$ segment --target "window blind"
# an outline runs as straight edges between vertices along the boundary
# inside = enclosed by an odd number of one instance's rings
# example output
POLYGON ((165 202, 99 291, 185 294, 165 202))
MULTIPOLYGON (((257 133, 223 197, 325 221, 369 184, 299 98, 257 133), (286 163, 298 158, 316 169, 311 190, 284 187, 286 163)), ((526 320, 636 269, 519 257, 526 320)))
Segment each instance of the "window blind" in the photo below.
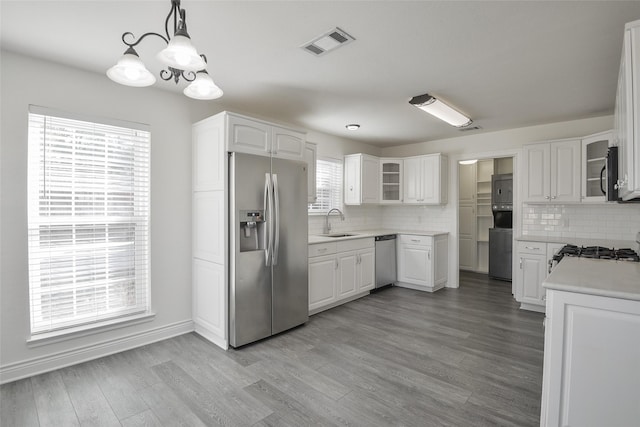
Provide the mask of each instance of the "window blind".
POLYGON ((316 165, 316 199, 315 203, 309 204, 309 213, 325 213, 334 208, 342 208, 342 192, 343 166, 341 160, 327 159, 318 159, 316 165))
POLYGON ((138 124, 131 128, 44 114, 39 109, 30 109, 28 127, 28 236, 31 333, 36 334, 147 312, 149 307, 149 207, 150 133, 138 124))

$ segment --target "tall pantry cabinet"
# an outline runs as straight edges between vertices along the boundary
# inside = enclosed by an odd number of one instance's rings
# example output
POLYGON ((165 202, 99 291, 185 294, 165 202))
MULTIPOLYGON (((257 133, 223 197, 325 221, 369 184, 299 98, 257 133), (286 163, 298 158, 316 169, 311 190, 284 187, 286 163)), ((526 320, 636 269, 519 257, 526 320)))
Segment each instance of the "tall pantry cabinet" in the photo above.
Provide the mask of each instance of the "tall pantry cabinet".
POLYGON ((193 313, 194 328, 197 333, 224 349, 228 348, 228 282, 229 278, 228 231, 228 152, 238 152, 289 159, 315 161, 315 146, 306 144, 306 135, 302 132, 232 113, 223 112, 196 123, 192 127, 192 158, 193 172, 192 191, 193 215, 192 219, 193 235, 192 245, 193 261, 192 271, 193 313))

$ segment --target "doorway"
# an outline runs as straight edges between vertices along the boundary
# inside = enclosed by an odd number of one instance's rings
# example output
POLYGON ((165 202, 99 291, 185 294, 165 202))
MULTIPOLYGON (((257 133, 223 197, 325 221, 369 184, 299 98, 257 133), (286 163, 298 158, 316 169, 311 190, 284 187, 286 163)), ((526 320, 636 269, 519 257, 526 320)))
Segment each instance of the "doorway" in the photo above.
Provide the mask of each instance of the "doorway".
MULTIPOLYGON (((459 270, 489 275, 490 249, 489 239, 490 231, 494 226, 494 216, 492 210, 492 175, 513 174, 514 166, 514 157, 493 157, 473 160, 463 160, 458 163, 458 230, 459 270)), ((512 262, 512 252, 501 251, 498 255, 494 250, 493 258, 494 266, 496 261, 511 268, 512 262), (502 256, 498 261, 497 256, 502 256)))

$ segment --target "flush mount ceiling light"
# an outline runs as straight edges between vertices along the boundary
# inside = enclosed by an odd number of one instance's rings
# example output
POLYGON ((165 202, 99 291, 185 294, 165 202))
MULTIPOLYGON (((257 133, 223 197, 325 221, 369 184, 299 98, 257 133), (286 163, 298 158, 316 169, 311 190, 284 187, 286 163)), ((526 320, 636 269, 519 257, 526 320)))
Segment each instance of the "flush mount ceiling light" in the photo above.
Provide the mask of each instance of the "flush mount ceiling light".
POLYGON ((155 36, 161 38, 168 46, 157 54, 157 58, 168 67, 160 71, 160 77, 166 81, 173 79, 176 85, 181 78, 190 83, 183 91, 186 96, 196 99, 215 99, 222 96, 223 92, 213 81, 206 71, 207 62, 205 55, 199 54, 191 42, 186 23, 186 11, 180 8, 180 0, 171 0, 171 9, 165 20, 165 36, 154 32, 145 33, 136 40, 132 32, 125 32, 122 36, 123 43, 128 47, 115 66, 111 67, 107 72, 107 76, 112 80, 120 84, 137 87, 143 87, 153 85, 157 79, 147 69, 134 48, 148 36, 155 36), (169 31, 169 22, 173 16, 173 39, 169 31))
POLYGON ((472 122, 472 120, 448 105, 432 96, 428 94, 412 97, 409 103, 422 110, 442 120, 455 127, 464 127, 469 126, 472 122))
POLYGON ((347 130, 353 130, 351 131, 357 130, 361 127, 360 126, 359 124, 349 124, 345 126, 347 130))
POLYGON ((471 165, 477 163, 477 159, 474 159, 470 160, 465 160, 459 161, 459 164, 466 165, 471 165))

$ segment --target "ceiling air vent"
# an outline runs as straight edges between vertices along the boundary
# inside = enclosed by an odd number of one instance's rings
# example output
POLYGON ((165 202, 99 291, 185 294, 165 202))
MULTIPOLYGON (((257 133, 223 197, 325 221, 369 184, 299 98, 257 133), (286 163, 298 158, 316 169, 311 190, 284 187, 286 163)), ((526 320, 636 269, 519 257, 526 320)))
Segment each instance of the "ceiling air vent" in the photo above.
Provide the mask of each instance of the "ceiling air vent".
POLYGON ((331 30, 307 43, 300 47, 316 56, 321 56, 339 47, 351 42, 355 39, 347 33, 337 27, 331 30))
POLYGON ((466 127, 461 127, 457 129, 462 132, 477 130, 479 130, 483 129, 479 126, 468 126, 466 127))

